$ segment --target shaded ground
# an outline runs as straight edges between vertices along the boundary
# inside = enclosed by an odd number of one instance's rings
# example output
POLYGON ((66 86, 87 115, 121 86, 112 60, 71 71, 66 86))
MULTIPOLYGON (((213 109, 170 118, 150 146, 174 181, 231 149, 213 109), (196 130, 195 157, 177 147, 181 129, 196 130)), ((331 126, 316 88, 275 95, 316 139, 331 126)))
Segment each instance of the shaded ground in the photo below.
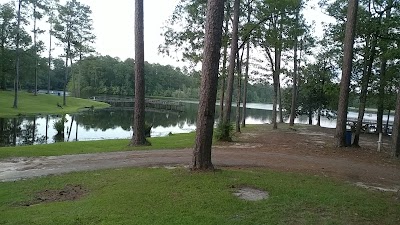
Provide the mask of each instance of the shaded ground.
MULTIPOLYGON (((213 164, 218 167, 261 167, 279 171, 299 172, 303 173, 336 178, 358 184, 359 186, 383 188, 395 192, 400 188, 400 160, 391 158, 389 152, 389 138, 384 139, 383 152, 377 152, 377 135, 365 135, 361 137, 361 148, 348 148, 338 149, 333 146, 334 141, 333 136, 335 130, 310 126, 302 126, 296 130, 290 130, 285 128, 275 131, 271 130, 269 126, 258 126, 249 129, 245 132, 236 136, 236 142, 230 143, 220 143, 213 148, 213 164)), ((0 161, 0 181, 7 181, 77 171, 124 167, 143 167, 181 165, 186 166, 191 162, 192 153, 190 149, 178 150, 142 151, 105 153, 33 158, 16 158, 0 161)))

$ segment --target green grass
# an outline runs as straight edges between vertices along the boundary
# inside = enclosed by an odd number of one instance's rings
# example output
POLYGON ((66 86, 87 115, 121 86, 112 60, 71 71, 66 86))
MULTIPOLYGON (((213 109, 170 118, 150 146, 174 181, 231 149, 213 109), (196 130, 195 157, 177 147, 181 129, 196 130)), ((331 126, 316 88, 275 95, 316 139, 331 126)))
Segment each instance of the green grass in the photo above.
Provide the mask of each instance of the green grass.
POLYGON ((213 173, 192 173, 184 169, 169 170, 160 168, 148 169, 134 169, 126 168, 86 172, 81 172, 58 176, 51 176, 37 179, 13 182, 0 183, 0 224, 99 224, 230 224, 371 224, 400 224, 400 202, 394 199, 391 194, 365 190, 349 184, 344 184, 325 178, 294 174, 272 172, 260 169, 250 170, 224 170, 213 173), (42 203, 29 206, 22 206, 34 200, 38 192, 46 190, 59 190, 68 184, 82 186, 89 191, 83 198, 73 201, 42 203), (249 202, 238 199, 232 195, 234 187, 249 186, 268 191, 270 195, 269 199, 256 202, 249 202))
POLYGON ((151 146, 135 147, 129 147, 130 140, 123 139, 115 140, 86 141, 76 142, 67 142, 42 145, 7 147, 0 148, 0 158, 17 157, 27 157, 50 156, 54 156, 74 154, 80 154, 104 152, 126 151, 135 150, 171 149, 180 149, 193 147, 194 143, 195 133, 182 134, 175 134, 171 136, 148 138, 152 145, 151 146))
POLYGON ((23 92, 19 92, 18 110, 13 108, 14 97, 14 93, 10 91, 0 91, 0 117, 10 117, 18 115, 41 114, 63 114, 68 113, 75 112, 86 107, 104 108, 110 106, 105 103, 71 97, 67 97, 67 106, 63 106, 63 109, 57 106, 58 102, 61 106, 63 103, 63 96, 57 96, 42 94, 35 96, 31 93, 23 92))

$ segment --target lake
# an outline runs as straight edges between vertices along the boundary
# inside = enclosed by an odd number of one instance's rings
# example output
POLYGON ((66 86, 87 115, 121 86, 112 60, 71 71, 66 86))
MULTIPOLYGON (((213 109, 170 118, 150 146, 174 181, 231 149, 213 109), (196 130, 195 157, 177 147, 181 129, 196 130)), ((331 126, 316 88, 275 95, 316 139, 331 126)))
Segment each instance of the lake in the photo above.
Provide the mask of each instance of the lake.
MULTIPOLYGON (((53 143, 59 141, 82 141, 112 139, 124 139, 131 138, 132 134, 132 122, 133 108, 108 108, 103 109, 83 111, 78 113, 65 115, 66 120, 64 131, 64 135, 57 135, 57 131, 54 128, 54 123, 62 119, 62 115, 45 115, 25 117, 9 118, 0 118, 0 146, 11 146, 53 143)), ((196 123, 198 102, 184 102, 184 111, 179 113, 170 111, 169 112, 152 109, 146 109, 146 123, 152 124, 151 137, 165 136, 171 133, 187 133, 196 130, 196 123)), ((247 106, 247 111, 246 124, 263 124, 271 122, 272 112, 272 104, 250 103, 247 106)), ((326 127, 333 128, 337 125, 335 120, 329 120, 323 117, 321 121, 321 126, 326 127)), ((295 120, 296 123, 308 124, 308 119, 305 115, 295 120)), ((349 112, 349 118, 353 117, 356 118, 357 113, 349 112)), ((366 117, 372 119, 376 115, 367 114, 366 117)), ((216 117, 219 115, 219 107, 217 107, 216 117)), ((232 112, 235 112, 236 107, 233 107, 232 112)), ((312 124, 316 124, 316 118, 312 124)))

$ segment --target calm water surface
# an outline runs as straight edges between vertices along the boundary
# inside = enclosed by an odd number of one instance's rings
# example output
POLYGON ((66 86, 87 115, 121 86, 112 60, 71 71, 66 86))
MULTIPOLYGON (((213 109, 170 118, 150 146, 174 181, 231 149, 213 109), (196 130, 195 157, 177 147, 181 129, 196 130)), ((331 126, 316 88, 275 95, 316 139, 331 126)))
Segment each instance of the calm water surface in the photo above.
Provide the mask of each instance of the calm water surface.
MULTIPOLYGON (((132 134, 132 109, 124 108, 109 108, 90 111, 79 112, 75 114, 65 115, 66 119, 64 132, 63 136, 58 135, 54 127, 54 123, 62 119, 62 115, 54 115, 10 118, 0 118, 0 146, 30 145, 37 144, 52 143, 58 141, 81 141, 111 139, 124 139, 131 138, 132 134)), ((165 136, 171 133, 187 133, 195 130, 198 104, 194 102, 186 102, 184 112, 179 113, 175 112, 165 112, 150 110, 146 111, 146 123, 152 124, 151 137, 165 136)), ((247 124, 259 124, 270 123, 272 114, 272 104, 249 103, 248 106, 246 121, 247 124)), ((333 128, 336 126, 336 121, 322 118, 321 126, 333 128)), ((308 124, 308 118, 305 116, 296 119, 296 123, 308 124)), ((357 113, 349 113, 349 117, 356 117, 357 113)), ((374 115, 365 115, 372 119, 374 115)), ((237 108, 233 108, 233 113, 237 108)), ((219 112, 215 113, 218 117, 219 112)))

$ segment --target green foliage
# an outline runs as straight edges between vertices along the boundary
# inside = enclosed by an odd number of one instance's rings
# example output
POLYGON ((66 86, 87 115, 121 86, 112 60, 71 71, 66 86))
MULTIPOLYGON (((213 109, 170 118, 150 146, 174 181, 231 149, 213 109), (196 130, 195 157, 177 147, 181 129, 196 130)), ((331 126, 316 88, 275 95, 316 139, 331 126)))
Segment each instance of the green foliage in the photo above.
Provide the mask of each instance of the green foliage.
MULTIPOLYGON (((398 32, 394 32, 400 25, 400 6, 397 1, 387 0, 380 1, 359 1, 359 5, 357 15, 357 22, 355 38, 353 68, 351 80, 351 87, 352 91, 350 95, 349 106, 358 107, 361 83, 361 80, 367 69, 366 65, 370 57, 373 36, 377 36, 377 45, 375 49, 375 58, 372 63, 372 76, 369 82, 368 95, 366 105, 369 107, 377 108, 378 103, 383 103, 385 109, 394 109, 394 102, 393 98, 397 91, 399 74, 398 61, 400 58, 398 44, 398 32), (382 72, 382 62, 386 59, 386 67, 382 72), (382 90, 380 86, 384 86, 382 90), (379 94, 383 91, 382 95, 379 94)), ((341 71, 344 31, 346 14, 348 1, 340 0, 331 1, 321 0, 320 5, 325 12, 337 20, 333 23, 327 24, 324 37, 326 41, 325 44, 331 53, 335 52, 335 58, 331 59, 337 69, 341 71)))
MULTIPOLYGON (((86 97, 96 95, 113 95, 132 96, 134 89, 134 59, 129 59, 122 61, 117 58, 113 58, 109 56, 101 56, 97 57, 91 56, 75 64, 72 71, 72 76, 80 76, 81 95, 86 97)), ((158 64, 152 64, 145 62, 145 70, 146 96, 158 96, 182 98, 198 98, 198 82, 199 78, 197 74, 193 73, 170 66, 166 66, 158 64)), ((74 91, 74 79, 70 79, 68 86, 69 91, 74 91)))
POLYGON ((216 140, 223 141, 232 141, 232 137, 234 129, 234 127, 233 123, 224 123, 221 119, 217 124, 217 126, 214 133, 214 137, 216 140))
POLYGON ((192 173, 185 169, 168 170, 161 168, 126 168, 74 173, 58 176, 53 176, 14 182, 0 182, 0 224, 10 225, 15 224, 138 224, 259 224, 378 224, 397 225, 399 220, 400 204, 389 194, 382 192, 374 192, 323 177, 270 171, 263 169, 226 169, 213 173, 192 173), (33 203, 39 193, 48 190, 62 190, 67 185, 80 185, 88 193, 75 200, 60 202, 49 202, 28 206, 23 204, 33 203), (232 195, 237 189, 244 186, 248 186, 267 191, 271 195, 269 199, 256 202, 250 202, 238 199, 232 195))
MULTIPOLYGON (((318 112, 325 112, 326 117, 330 115, 329 111, 334 111, 337 109, 338 101, 339 88, 338 84, 333 83, 333 79, 336 75, 323 63, 316 63, 318 64, 309 65, 302 73, 301 83, 298 92, 296 115, 307 115, 311 116, 318 112)), ((290 112, 292 92, 292 88, 290 87, 285 89, 283 93, 283 106, 286 110, 286 112, 290 112)))
POLYGON ((64 116, 66 115, 62 116, 62 118, 57 121, 54 122, 53 127, 57 132, 59 134, 64 134, 64 130, 65 126, 64 125, 67 121, 66 117, 64 116))
POLYGON ((202 51, 204 40, 205 21, 206 9, 206 0, 191 0, 187 1, 181 0, 176 7, 171 17, 167 22, 167 25, 163 27, 164 43, 159 46, 159 52, 169 56, 171 51, 176 52, 182 52, 182 58, 178 58, 181 60, 186 60, 195 64, 201 62, 202 58, 202 51), (175 27, 179 27, 179 29, 174 29, 175 27))

